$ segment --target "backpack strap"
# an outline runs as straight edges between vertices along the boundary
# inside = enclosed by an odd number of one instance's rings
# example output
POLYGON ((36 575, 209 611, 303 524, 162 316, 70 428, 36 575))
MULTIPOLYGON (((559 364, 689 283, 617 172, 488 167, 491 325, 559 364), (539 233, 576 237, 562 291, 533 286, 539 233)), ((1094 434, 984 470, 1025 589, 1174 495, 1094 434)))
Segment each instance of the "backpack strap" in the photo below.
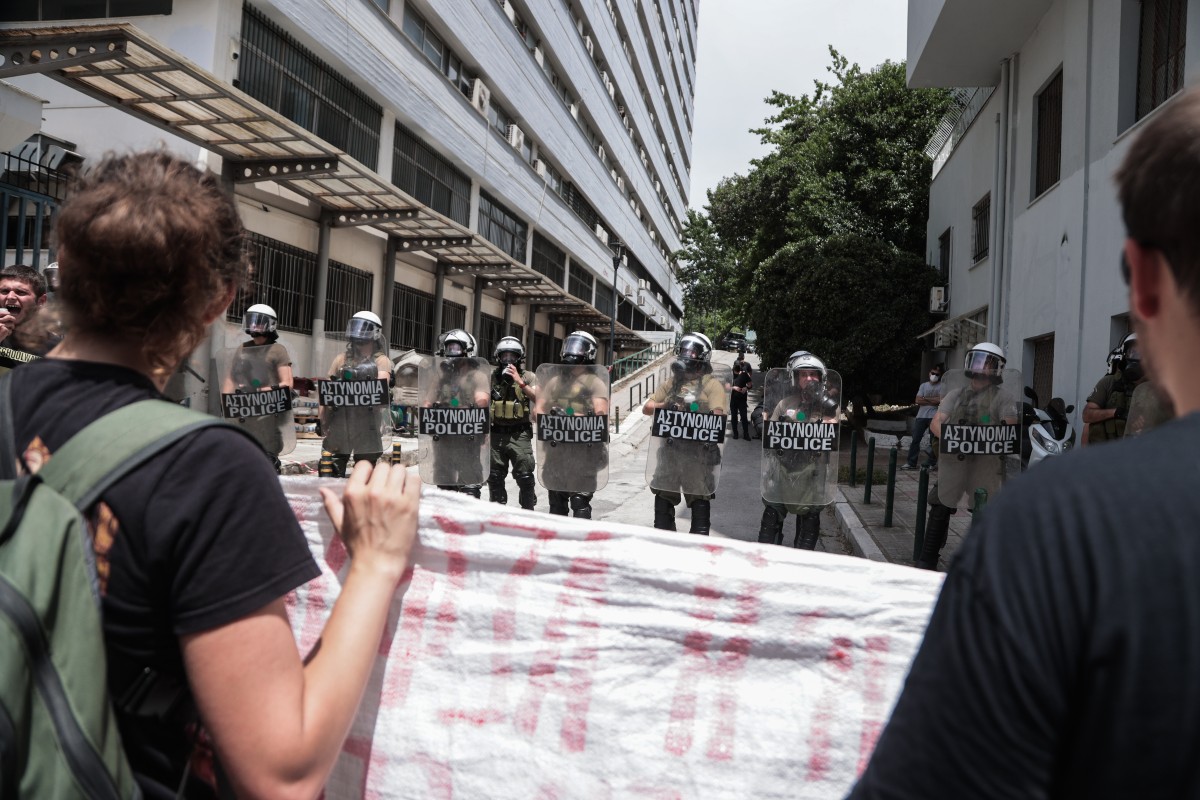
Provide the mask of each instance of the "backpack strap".
POLYGON ((105 490, 126 474, 183 437, 201 428, 226 424, 222 420, 163 400, 147 399, 115 410, 92 422, 58 449, 38 473, 45 482, 82 510, 91 506, 105 490))

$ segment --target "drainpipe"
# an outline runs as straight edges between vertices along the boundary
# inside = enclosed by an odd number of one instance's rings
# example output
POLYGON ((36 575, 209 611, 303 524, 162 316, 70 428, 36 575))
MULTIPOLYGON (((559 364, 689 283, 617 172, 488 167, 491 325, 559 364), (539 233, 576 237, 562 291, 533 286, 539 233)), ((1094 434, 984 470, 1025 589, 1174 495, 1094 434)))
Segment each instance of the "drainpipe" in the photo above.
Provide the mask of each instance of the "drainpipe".
POLYGON ((315 294, 313 302, 313 310, 311 362, 313 374, 322 375, 329 364, 324 358, 325 344, 325 320, 329 273, 330 237, 332 221, 332 214, 323 211, 319 220, 318 239, 317 268, 315 283, 315 294))
POLYGON ((1081 245, 1080 260, 1079 295, 1076 350, 1074 359, 1076 365, 1075 394, 1080 396, 1083 385, 1083 366, 1084 318, 1088 265, 1091 157, 1092 127, 1093 56, 1094 18, 1094 0, 1089 0, 1088 7, 1087 40, 1084 126, 1084 160, 1081 245))
POLYGON ((1009 58, 1006 114, 1007 125, 1005 157, 1007 164, 1004 191, 1006 205, 1002 238, 1003 260, 997 317, 999 326, 997 343, 1007 349, 1009 336, 1009 311, 1011 292, 1014 211, 1017 181, 1014 173, 1017 162, 1016 153, 1018 137, 1015 127, 1018 121, 1016 111, 1019 89, 1019 54, 1014 54, 1009 58))
POLYGON ((433 322, 433 341, 430 346, 437 351, 438 338, 444 332, 443 323, 444 292, 447 272, 446 264, 439 260, 435 267, 435 280, 433 322))
POLYGON ((1000 101, 1000 109, 996 115, 996 140, 994 180, 992 194, 996 211, 992 223, 992 236, 993 246, 991 256, 991 297, 989 306, 987 336, 989 341, 1002 345, 1000 311, 1003 268, 1006 251, 1004 237, 1008 212, 1007 180, 1008 164, 1008 121, 1011 83, 1010 78, 1011 59, 1004 59, 1001 63, 1001 76, 997 94, 1000 101))

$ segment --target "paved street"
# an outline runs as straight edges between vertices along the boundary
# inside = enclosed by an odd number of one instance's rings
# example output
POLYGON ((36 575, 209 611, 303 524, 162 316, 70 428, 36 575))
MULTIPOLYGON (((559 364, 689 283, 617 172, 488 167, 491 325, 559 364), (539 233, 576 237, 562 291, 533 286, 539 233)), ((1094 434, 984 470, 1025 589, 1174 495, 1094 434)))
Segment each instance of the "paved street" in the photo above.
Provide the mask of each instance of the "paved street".
MULTIPOLYGON (((862 483, 853 489, 843 482, 839 487, 840 499, 824 512, 818 550, 855 555, 911 566, 912 562, 919 471, 896 471, 892 527, 884 527, 888 450, 897 442, 896 437, 886 434, 872 434, 876 440, 875 472, 881 480, 873 487, 871 504, 865 503, 862 483)), ((614 434, 610 448, 609 482, 593 499, 594 519, 649 526, 653 520, 653 496, 646 485, 645 470, 651 418, 641 413, 635 401, 631 410, 630 393, 624 385, 613 398, 622 415, 619 433, 614 434)), ((712 536, 756 541, 762 510, 760 487, 761 442, 726 437, 718 492, 711 509, 712 536)), ((282 460, 295 472, 314 468, 320 453, 320 439, 301 439, 293 453, 282 460)), ((948 542, 943 549, 940 567, 943 571, 970 525, 970 514, 961 511, 952 517, 948 542)), ((689 526, 690 512, 681 505, 677 510, 677 526, 683 535, 689 526)), ((416 459, 416 438, 400 438, 402 449, 408 458, 416 459)), ((785 523, 785 546, 792 546, 795 536, 795 520, 790 514, 785 523)), ((844 435, 840 457, 842 467, 848 467, 850 460, 849 438, 844 435)), ((548 494, 539 485, 537 510, 548 513, 548 494)), ((731 364, 736 355, 719 351, 713 355, 716 363, 731 364)), ((510 476, 508 482, 509 503, 515 502, 519 489, 510 476)), ((747 356, 755 368, 755 387, 762 386, 756 355, 747 356)), ((859 446, 858 470, 865 471, 867 448, 859 446)), ((756 388, 748 403, 753 410, 760 397, 756 388)), ((898 452, 898 463, 903 464, 906 449, 898 452)), ((930 484, 936 482, 936 472, 930 474, 930 484)))

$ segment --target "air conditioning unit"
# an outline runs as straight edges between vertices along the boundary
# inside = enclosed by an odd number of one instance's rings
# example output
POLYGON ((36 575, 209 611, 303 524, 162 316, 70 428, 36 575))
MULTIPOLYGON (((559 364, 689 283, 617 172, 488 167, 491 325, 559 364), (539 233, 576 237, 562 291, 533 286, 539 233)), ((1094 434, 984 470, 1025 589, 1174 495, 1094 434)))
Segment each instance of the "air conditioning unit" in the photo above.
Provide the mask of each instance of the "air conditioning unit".
POLYGON ((630 266, 629 265, 629 258, 628 253, 624 253, 621 257, 621 264, 626 267, 630 266))
POLYGON ((655 292, 656 300, 660 303, 662 302, 663 298, 661 293, 655 292))
POLYGON ((587 34, 584 38, 584 45, 589 55, 594 57, 594 44, 591 36, 587 34))
POLYGON ((603 145, 597 145, 597 152, 598 158, 602 161, 606 161, 606 153, 603 145))
POLYGON ((625 182, 623 177, 617 177, 616 181, 616 185, 619 191, 624 193, 625 189, 625 182))
POLYGON ((639 292, 637 298, 637 305, 643 307, 646 305, 646 294, 643 292, 639 292))
POLYGON ((540 66, 544 66, 544 53, 540 45, 534 47, 533 51, 533 55, 537 64, 540 66))
POLYGON ((632 298, 633 294, 631 285, 627 283, 622 283, 621 294, 627 298, 632 298))
POLYGON ((615 100, 615 84, 611 81, 606 82, 606 87, 611 98, 615 100))
POLYGON ((949 326, 937 330, 934 335, 934 349, 949 349, 954 347, 957 342, 957 329, 953 326, 949 326))
POLYGON ((931 287, 929 309, 930 313, 946 313, 948 307, 947 286, 935 286, 931 287))
POLYGON ((578 103, 571 103, 568 107, 569 112, 572 117, 577 120, 578 118, 578 103))
POLYGON ((472 87, 471 102, 472 104, 480 114, 486 117, 490 107, 490 96, 491 92, 482 79, 476 78, 472 87))
POLYGON ((649 232, 652 241, 656 241, 657 237, 655 230, 651 229, 649 232))
POLYGON ((539 159, 533 159, 532 166, 536 174, 544 178, 547 173, 547 167, 545 162, 539 159))
POLYGON ((515 9, 509 0, 504 0, 503 6, 503 10, 505 14, 510 21, 515 23, 515 9))
POLYGON ((516 125, 509 125, 507 132, 507 141, 513 148, 519 150, 524 146, 525 138, 524 132, 516 125))
POLYGON ((638 290, 644 290, 649 288, 649 281, 646 279, 638 279, 638 290))
POLYGON ((609 240, 608 232, 601 223, 597 223, 595 227, 595 235, 603 244, 607 245, 609 240))

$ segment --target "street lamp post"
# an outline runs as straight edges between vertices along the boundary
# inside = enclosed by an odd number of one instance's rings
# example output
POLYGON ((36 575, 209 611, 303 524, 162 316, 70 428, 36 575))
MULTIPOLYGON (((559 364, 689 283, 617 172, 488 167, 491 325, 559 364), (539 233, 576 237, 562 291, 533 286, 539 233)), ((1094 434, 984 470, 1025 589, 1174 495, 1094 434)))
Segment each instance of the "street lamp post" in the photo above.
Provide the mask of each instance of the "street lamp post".
POLYGON ((615 362, 615 325, 618 303, 618 272, 625 250, 624 244, 620 240, 610 243, 613 247, 613 265, 614 275, 612 285, 612 298, 610 322, 609 360, 610 368, 615 362))

